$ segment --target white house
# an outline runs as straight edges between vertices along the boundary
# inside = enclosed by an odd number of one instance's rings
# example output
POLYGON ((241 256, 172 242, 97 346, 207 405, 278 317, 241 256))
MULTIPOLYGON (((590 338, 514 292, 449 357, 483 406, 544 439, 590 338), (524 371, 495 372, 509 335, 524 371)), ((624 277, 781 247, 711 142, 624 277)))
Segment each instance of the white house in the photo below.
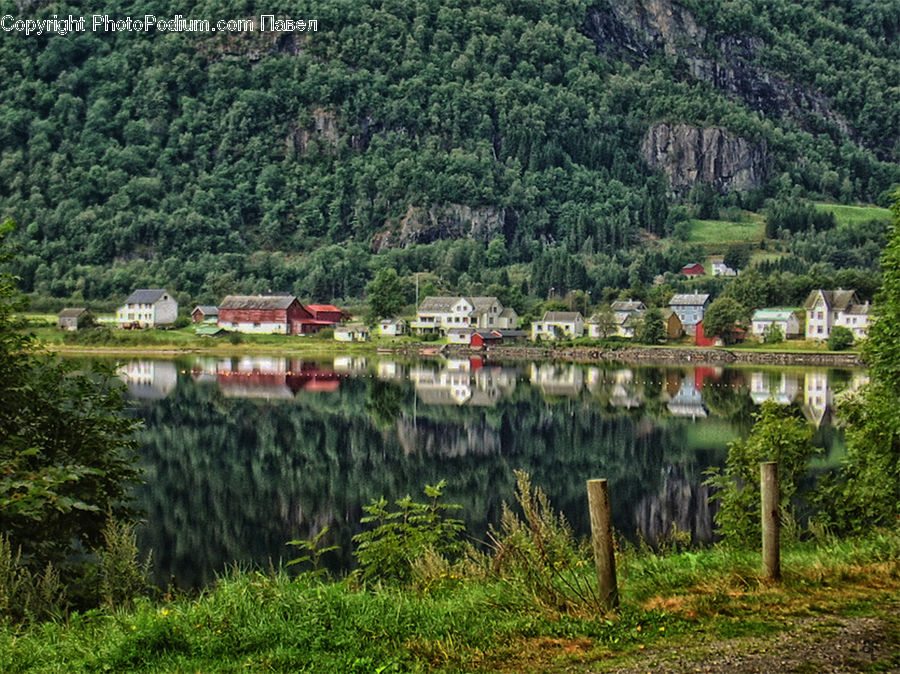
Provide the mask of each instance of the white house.
POLYGON ((634 337, 634 327, 638 319, 647 309, 643 302, 630 300, 624 301, 620 300, 612 303, 610 307, 615 318, 617 336, 632 338, 634 337))
POLYGON ((755 311, 751 319, 751 334, 762 337, 771 326, 777 326, 785 338, 799 338, 803 332, 803 326, 797 309, 785 308, 765 308, 755 311))
POLYGON ((737 276, 737 271, 726 265, 724 261, 724 256, 715 256, 711 258, 712 276, 737 276))
POLYGON ((379 336, 385 336, 395 337, 405 335, 407 325, 405 320, 401 318, 396 318, 392 319, 386 319, 379 322, 377 329, 379 336))
POLYGON ((446 332, 452 328, 495 329, 516 329, 519 318, 513 309, 504 307, 496 297, 476 297, 442 296, 425 298, 418 309, 416 317, 410 324, 410 328, 419 332, 446 332))
POLYGON ((118 309, 116 316, 116 323, 120 326, 127 326, 152 327, 174 323, 177 317, 178 307, 177 303, 170 293, 164 289, 137 289, 125 301, 124 305, 118 309))
POLYGON ((470 344, 472 336, 475 331, 470 328, 452 328, 447 331, 447 343, 451 344, 468 345, 470 344))
POLYGON ((805 333, 807 339, 828 339, 834 326, 839 325, 849 328, 856 339, 865 338, 871 321, 871 310, 868 302, 862 303, 854 290, 836 290, 832 291, 818 289, 811 291, 805 303, 806 314, 806 326, 805 333))
POLYGON ((532 340, 537 340, 537 338, 554 340, 559 339, 573 339, 583 336, 585 320, 580 312, 546 311, 541 321, 535 321, 532 325, 532 340))
POLYGON ((696 326, 703 318, 705 312, 709 305, 709 294, 675 294, 669 302, 669 307, 675 312, 682 324, 686 334, 692 335, 696 334, 696 326))
POLYGON ((359 324, 347 324, 334 327, 334 340, 345 342, 365 342, 368 338, 368 329, 365 325, 359 324))

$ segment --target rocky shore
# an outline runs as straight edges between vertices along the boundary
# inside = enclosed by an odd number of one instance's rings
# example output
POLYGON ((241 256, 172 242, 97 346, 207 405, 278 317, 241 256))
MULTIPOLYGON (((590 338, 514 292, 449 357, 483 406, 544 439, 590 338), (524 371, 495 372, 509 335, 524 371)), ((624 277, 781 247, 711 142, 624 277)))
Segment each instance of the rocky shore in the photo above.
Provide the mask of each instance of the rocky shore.
POLYGON ((556 348, 528 346, 492 346, 485 349, 474 349, 463 347, 446 346, 437 350, 443 355, 455 354, 468 356, 480 355, 499 360, 558 360, 574 362, 603 362, 724 365, 745 364, 843 367, 864 367, 858 352, 788 352, 733 350, 718 348, 671 348, 629 347, 618 349, 606 349, 582 347, 556 348))

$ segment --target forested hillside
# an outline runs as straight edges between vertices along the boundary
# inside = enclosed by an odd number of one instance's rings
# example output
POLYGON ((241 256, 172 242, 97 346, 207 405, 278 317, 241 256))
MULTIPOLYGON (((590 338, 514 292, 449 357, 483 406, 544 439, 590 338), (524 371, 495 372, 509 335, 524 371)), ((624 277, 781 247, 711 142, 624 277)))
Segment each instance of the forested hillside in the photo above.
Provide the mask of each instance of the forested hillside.
POLYGON ((21 250, 12 266, 24 289, 40 295, 89 300, 119 297, 136 286, 162 285, 198 300, 215 301, 228 292, 286 291, 317 299, 361 297, 376 268, 390 264, 402 274, 433 271, 435 284, 477 290, 524 280, 524 293, 626 286, 689 262, 693 251, 678 242, 648 250, 646 242, 674 234, 691 209, 703 218, 722 207, 764 210, 769 202, 811 198, 884 203, 891 186, 900 180, 900 2, 877 0, 794 2, 787 0, 599 0, 325 0, 321 2, 106 2, 103 6, 2 0, 0 14, 16 17, 182 15, 190 19, 255 19, 254 33, 95 32, 35 36, 6 30, 0 36, 0 218, 13 217, 21 250), (317 21, 318 31, 286 33, 259 31, 261 13, 317 21))

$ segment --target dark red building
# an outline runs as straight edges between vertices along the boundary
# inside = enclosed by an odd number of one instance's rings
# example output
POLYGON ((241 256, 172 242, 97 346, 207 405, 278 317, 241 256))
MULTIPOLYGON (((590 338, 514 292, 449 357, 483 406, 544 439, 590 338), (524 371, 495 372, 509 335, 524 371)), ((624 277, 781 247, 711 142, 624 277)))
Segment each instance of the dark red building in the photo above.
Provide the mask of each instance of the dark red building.
POLYGON ((701 264, 697 263, 691 263, 693 264, 684 265, 680 272, 686 276, 692 277, 697 276, 701 276, 705 275, 705 268, 701 264))
POLYGON ((335 324, 339 323, 345 318, 349 318, 349 315, 333 305, 315 304, 308 304, 304 307, 311 314, 313 319, 317 321, 323 321, 335 324))
POLYGON ((305 322, 314 321, 313 317, 294 296, 248 296, 230 295, 225 297, 219 306, 218 326, 226 329, 239 332, 267 334, 300 334, 308 331, 303 329, 305 322))

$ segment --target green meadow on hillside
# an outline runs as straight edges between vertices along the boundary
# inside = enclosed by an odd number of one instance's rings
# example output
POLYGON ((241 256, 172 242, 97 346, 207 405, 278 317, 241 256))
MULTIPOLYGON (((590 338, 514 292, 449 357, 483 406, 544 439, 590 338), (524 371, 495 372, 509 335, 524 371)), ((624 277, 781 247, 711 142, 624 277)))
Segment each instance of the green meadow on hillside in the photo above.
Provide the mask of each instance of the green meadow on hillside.
POLYGON ((734 243, 757 243, 765 237, 765 224, 763 215, 757 213, 743 212, 740 221, 728 220, 708 220, 694 219, 690 221, 690 231, 689 242, 701 244, 708 248, 721 248, 721 251, 716 250, 711 252, 724 252, 727 245, 734 243))
POLYGON ((873 206, 856 206, 817 202, 814 205, 816 209, 823 211, 829 211, 834 213, 838 226, 854 226, 874 220, 879 221, 890 222, 892 217, 889 209, 873 206))

